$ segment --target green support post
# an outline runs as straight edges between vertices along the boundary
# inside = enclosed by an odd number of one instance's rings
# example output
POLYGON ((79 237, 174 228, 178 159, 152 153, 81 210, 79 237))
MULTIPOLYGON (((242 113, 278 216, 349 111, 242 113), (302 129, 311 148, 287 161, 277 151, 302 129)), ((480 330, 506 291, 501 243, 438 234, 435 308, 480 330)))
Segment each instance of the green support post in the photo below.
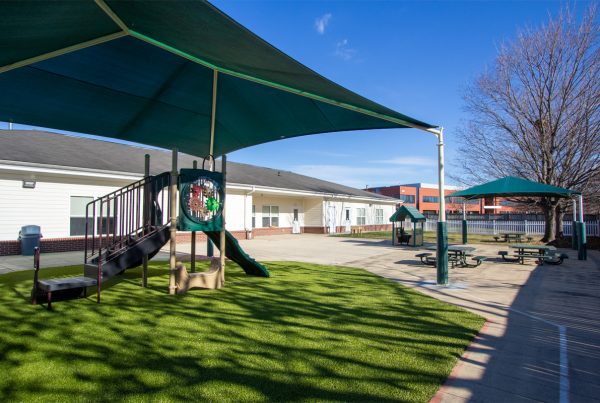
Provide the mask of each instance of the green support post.
POLYGON ((577 230, 578 252, 578 260, 587 260, 587 248, 586 231, 584 222, 577 222, 577 230))
POLYGON ((437 225, 437 284, 442 285, 448 285, 448 243, 447 228, 447 224, 444 220, 444 222, 438 222, 437 225))
POLYGON ((573 199, 572 202, 572 222, 571 227, 572 249, 574 250, 578 250, 577 231, 577 203, 575 199, 573 199))
POLYGON ((578 217, 579 219, 577 225, 578 257, 578 260, 587 260, 587 251, 586 232, 584 219, 583 206, 583 199, 582 195, 578 195, 578 217))
POLYGON ((468 242, 468 235, 467 224, 467 220, 462 219, 462 242, 463 244, 467 244, 468 242))

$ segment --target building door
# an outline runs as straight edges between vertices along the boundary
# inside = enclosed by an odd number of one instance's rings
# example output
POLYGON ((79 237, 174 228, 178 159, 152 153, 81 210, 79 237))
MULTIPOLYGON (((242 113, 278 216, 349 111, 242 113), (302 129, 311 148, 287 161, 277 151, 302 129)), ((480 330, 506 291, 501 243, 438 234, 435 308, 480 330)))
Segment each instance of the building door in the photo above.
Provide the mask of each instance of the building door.
POLYGON ((348 207, 345 208, 344 216, 345 232, 351 232, 351 217, 350 213, 351 209, 348 207))
POLYGON ((299 211, 298 209, 294 209, 293 212, 293 213, 292 234, 300 234, 301 232, 299 220, 299 211))
POLYGON ((327 211, 327 224, 329 229, 329 233, 332 234, 336 233, 336 209, 335 205, 329 205, 327 211))

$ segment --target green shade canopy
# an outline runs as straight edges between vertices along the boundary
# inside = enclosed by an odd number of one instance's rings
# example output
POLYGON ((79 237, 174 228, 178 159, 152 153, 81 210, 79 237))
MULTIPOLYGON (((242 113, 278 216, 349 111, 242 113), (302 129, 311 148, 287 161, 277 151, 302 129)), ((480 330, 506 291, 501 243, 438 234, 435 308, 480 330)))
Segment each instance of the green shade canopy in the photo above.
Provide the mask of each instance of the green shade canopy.
POLYGON ((462 197, 468 199, 475 199, 489 197, 568 197, 581 194, 581 192, 531 181, 520 178, 509 176, 447 195, 446 197, 462 197))
POLYGON ((111 137, 166 148, 178 147, 182 152, 205 157, 210 153, 211 119, 215 99, 214 155, 218 156, 242 148, 275 140, 316 133, 368 129, 414 127, 427 130, 435 127, 389 109, 352 92, 326 79, 273 47, 205 1, 88 1, 28 1, 0 2, 0 120, 111 137))
POLYGON ((413 222, 426 221, 426 217, 422 214, 415 207, 403 205, 398 208, 394 214, 390 217, 389 222, 395 222, 404 221, 408 217, 413 222))

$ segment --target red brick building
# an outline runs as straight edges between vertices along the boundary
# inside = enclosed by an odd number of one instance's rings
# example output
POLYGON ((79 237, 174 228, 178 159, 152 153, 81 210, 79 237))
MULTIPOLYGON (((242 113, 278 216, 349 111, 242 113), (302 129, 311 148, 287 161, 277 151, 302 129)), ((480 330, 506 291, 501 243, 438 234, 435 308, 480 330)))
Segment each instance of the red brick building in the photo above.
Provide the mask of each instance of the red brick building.
MULTIPOLYGON (((426 213, 439 214, 439 189, 437 184, 415 183, 413 184, 407 184, 383 187, 366 188, 367 191, 399 199, 405 204, 415 206, 421 213, 426 213)), ((516 208, 510 205, 511 203, 501 199, 491 198, 489 199, 479 199, 467 201, 466 208, 468 214, 503 213, 516 212, 516 208), (501 208, 485 208, 490 206, 495 206, 501 208)), ((463 204, 463 198, 450 198, 446 200, 446 209, 447 213, 457 213, 462 212, 463 204)), ((455 186, 446 186, 445 194, 448 195, 460 189, 455 186)))

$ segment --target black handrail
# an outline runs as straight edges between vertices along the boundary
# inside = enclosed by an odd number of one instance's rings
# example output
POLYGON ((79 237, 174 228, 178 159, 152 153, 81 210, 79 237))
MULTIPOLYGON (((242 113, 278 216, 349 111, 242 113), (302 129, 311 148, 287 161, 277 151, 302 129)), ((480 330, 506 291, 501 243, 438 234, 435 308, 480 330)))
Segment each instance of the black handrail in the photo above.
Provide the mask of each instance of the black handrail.
POLYGON ((86 231, 85 235, 84 258, 85 263, 97 264, 101 271, 100 261, 105 262, 128 248, 133 244, 151 235, 169 224, 170 199, 164 195, 170 185, 171 180, 169 171, 158 175, 142 179, 94 200, 86 205, 86 231), (164 210, 168 214, 163 214, 164 210))

